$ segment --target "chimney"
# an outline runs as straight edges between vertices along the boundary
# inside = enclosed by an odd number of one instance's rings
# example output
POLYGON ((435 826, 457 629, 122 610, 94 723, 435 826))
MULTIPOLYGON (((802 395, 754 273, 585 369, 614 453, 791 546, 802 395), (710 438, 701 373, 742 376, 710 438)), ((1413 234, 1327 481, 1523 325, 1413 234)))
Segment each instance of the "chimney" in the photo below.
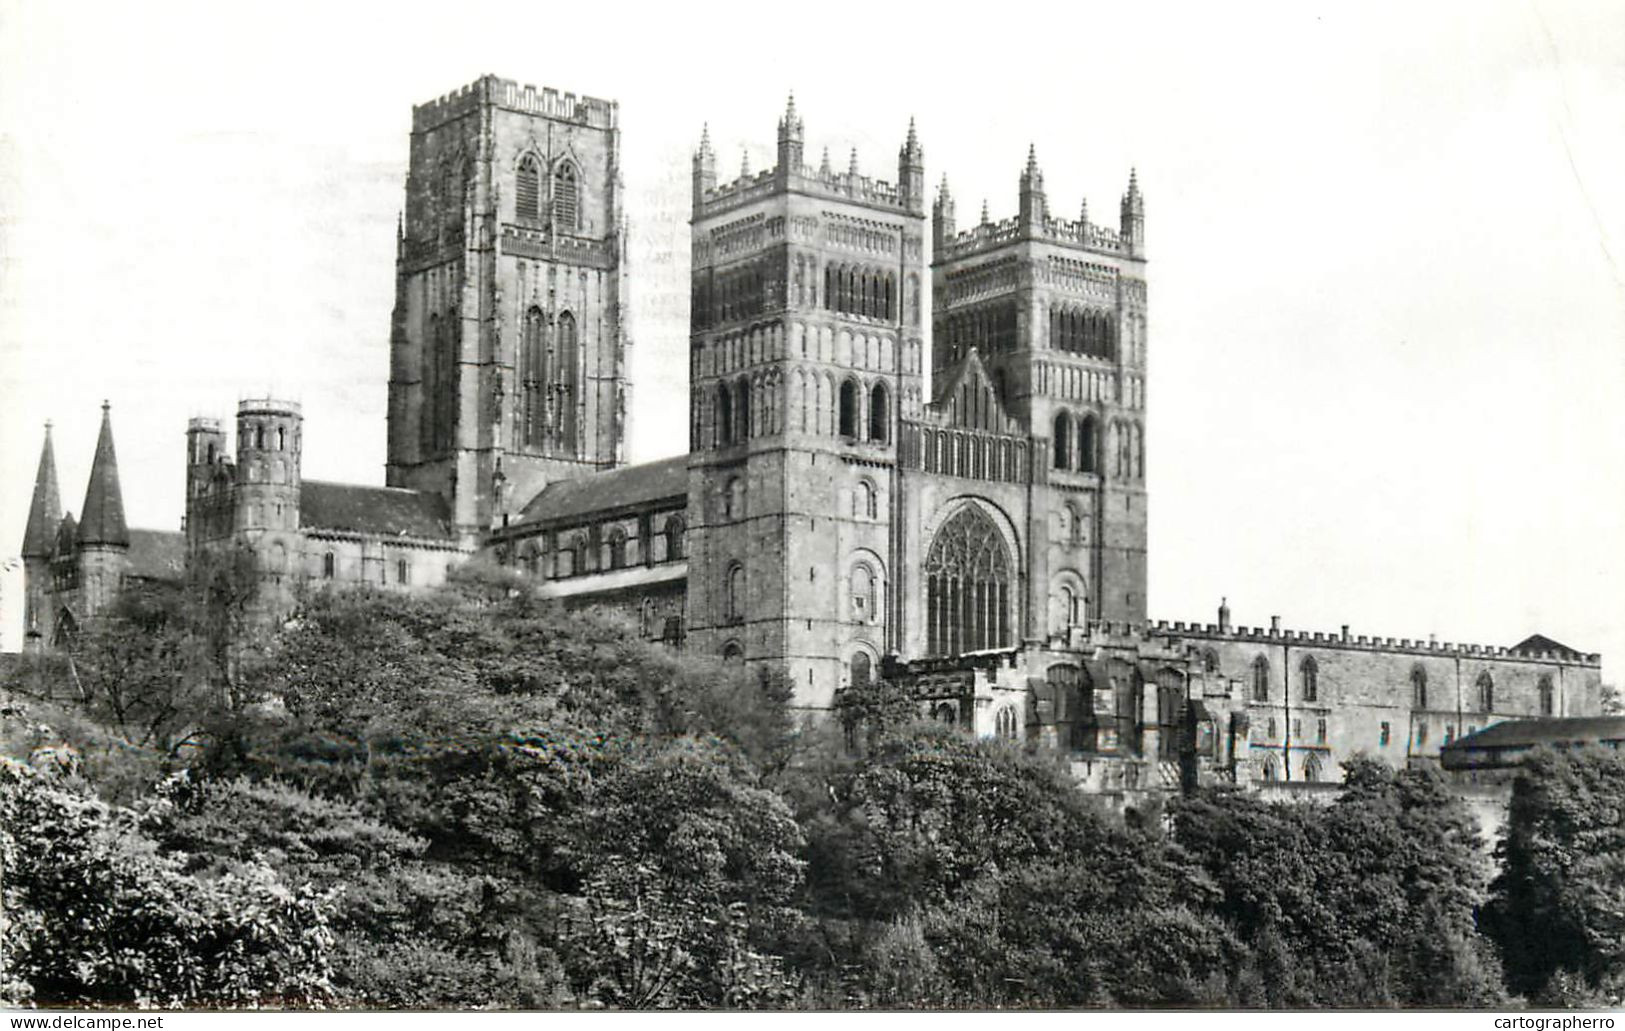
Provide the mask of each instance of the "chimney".
POLYGON ((1280 632, 1280 617, 1277 615, 1271 615, 1270 629, 1271 635, 1278 635, 1280 632))

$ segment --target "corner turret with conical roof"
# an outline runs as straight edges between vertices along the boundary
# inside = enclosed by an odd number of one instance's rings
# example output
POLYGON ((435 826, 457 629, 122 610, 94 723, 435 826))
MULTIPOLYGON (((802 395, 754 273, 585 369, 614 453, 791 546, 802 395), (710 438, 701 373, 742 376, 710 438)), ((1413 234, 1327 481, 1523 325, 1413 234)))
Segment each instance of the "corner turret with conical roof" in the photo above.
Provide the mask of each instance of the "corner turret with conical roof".
POLYGON ((80 617, 92 617, 113 601, 123 580, 130 543, 130 533, 126 522, 110 417, 110 405, 104 401, 99 436, 76 535, 80 584, 80 617))
POLYGON ((48 597, 50 563, 56 547, 55 537, 63 521, 50 422, 47 422, 23 541, 20 553, 24 561, 24 639, 27 650, 37 650, 42 643, 51 639, 51 608, 48 597))

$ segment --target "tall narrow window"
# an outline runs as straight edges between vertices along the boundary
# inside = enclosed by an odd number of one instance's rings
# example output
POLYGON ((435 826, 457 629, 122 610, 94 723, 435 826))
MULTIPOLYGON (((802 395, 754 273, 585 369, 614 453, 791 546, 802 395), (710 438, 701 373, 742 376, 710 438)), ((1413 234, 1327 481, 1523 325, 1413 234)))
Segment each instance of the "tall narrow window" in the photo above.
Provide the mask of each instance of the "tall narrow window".
POLYGON ((877 442, 887 442, 889 435, 889 414, 888 391, 884 383, 876 383, 870 394, 869 415, 869 440, 877 442))
POLYGON ((553 364, 553 380, 549 392, 551 396, 549 407, 553 413, 552 423, 555 429, 555 439, 562 450, 573 452, 577 446, 577 377, 578 355, 577 324, 574 315, 565 311, 558 318, 556 335, 557 339, 553 364))
POLYGON ((1306 783, 1318 783, 1322 780, 1323 774, 1322 762, 1318 754, 1311 753, 1305 758, 1303 766, 1303 778, 1306 783))
POLYGON ((403 585, 410 583, 409 569, 409 565, 407 561, 403 559, 399 559, 396 563, 396 583, 403 585))
POLYGON ((732 391, 727 383, 720 383, 717 388, 716 405, 716 441, 718 446, 729 446, 734 440, 733 407, 732 391))
POLYGON ((1413 699, 1412 704, 1414 709, 1425 710, 1428 706, 1427 679, 1426 671, 1421 665, 1414 666, 1411 673, 1412 695, 1413 699))
POLYGON ((867 564, 859 563, 851 570, 851 583, 852 599, 851 612, 853 621, 866 623, 873 622, 878 616, 878 594, 875 574, 867 564))
POLYGON ((748 378, 741 378, 736 385, 736 412, 737 424, 733 439, 742 442, 752 437, 752 419, 751 386, 748 378))
POLYGON ((859 651, 853 655, 850 664, 850 673, 851 687, 865 687, 870 683, 872 672, 872 662, 867 652, 859 651))
POLYGON ((878 509, 876 488, 872 482, 865 478, 858 481, 853 491, 853 517, 861 519, 872 519, 877 518, 878 509))
POLYGON ((673 515, 666 520, 663 532, 666 543, 666 555, 668 560, 678 560, 684 558, 684 538, 685 524, 683 519, 679 516, 673 515))
POLYGON ((610 532, 608 543, 609 557, 609 569, 616 570, 624 568, 626 564, 627 550, 627 536, 619 527, 610 532))
POLYGON ((725 585, 724 608, 727 620, 733 623, 742 620, 744 601, 744 570, 742 565, 736 562, 728 569, 725 585))
POLYGON ((1476 682, 1479 710, 1486 713, 1492 712, 1494 708, 1494 685, 1492 675, 1486 670, 1479 675, 1476 682))
POLYGON ((857 393, 857 384, 849 379, 842 382, 839 391, 839 403, 838 420, 839 434, 844 437, 855 438, 858 432, 857 393))
POLYGON ((1055 416, 1053 431, 1053 467, 1057 469, 1068 469, 1072 467, 1071 451, 1072 423, 1069 415, 1063 411, 1055 416))
POLYGON ((540 307, 532 306, 527 310, 523 321, 520 360, 521 412, 521 436, 525 445, 536 446, 542 444, 547 423, 546 387, 548 382, 547 357, 545 347, 545 317, 540 307))
POLYGON ((516 178, 516 217, 520 220, 535 221, 539 219, 540 205, 540 167, 535 157, 527 154, 520 162, 516 178))
POLYGON ((570 161, 564 160, 556 167, 553 178, 553 218, 556 225, 560 228, 571 231, 577 230, 579 223, 579 200, 577 174, 575 167, 570 161))
POLYGON ((999 709, 995 723, 995 732, 999 738, 1010 741, 1016 740, 1018 735, 1018 722, 1014 705, 1007 705, 999 709))
POLYGON ((733 477, 728 482, 725 489, 724 504, 724 518, 730 520, 742 519, 746 516, 745 482, 742 477, 733 477))
POLYGON ((1268 660, 1260 654, 1254 661, 1252 665, 1252 700, 1258 702, 1266 702, 1270 700, 1269 666, 1268 660))
POLYGON ((1098 467, 1097 454, 1098 446, 1097 442, 1096 421, 1092 415, 1085 415, 1079 423, 1077 468, 1084 472, 1096 472, 1098 467))
POLYGON ((1306 656, 1300 666, 1302 700, 1306 702, 1318 702, 1318 664, 1312 656, 1306 656))
POLYGON ((334 553, 330 551, 324 554, 323 561, 323 570, 322 574, 324 579, 334 579, 336 568, 336 557, 334 553))
POLYGON ((1552 679, 1548 674, 1540 677, 1538 688, 1539 694, 1539 711, 1541 716, 1552 716, 1555 712, 1555 694, 1552 679))

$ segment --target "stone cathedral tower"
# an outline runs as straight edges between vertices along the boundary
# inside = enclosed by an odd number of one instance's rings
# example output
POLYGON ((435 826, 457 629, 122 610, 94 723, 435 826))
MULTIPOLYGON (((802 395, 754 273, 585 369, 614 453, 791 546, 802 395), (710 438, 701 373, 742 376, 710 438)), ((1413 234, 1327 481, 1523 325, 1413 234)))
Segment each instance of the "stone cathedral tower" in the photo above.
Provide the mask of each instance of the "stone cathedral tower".
POLYGON ((616 103, 488 77, 414 109, 404 215, 398 235, 397 288, 391 336, 387 484, 437 492, 447 498, 456 532, 469 543, 510 515, 552 481, 614 467, 623 461, 627 284, 618 109, 616 103))
POLYGON ((806 164, 804 127, 792 99, 778 127, 777 167, 719 186, 709 137, 702 138, 693 171, 688 629, 696 649, 788 671, 801 705, 825 706, 843 679, 853 647, 877 658, 894 649, 887 571, 897 567, 900 542, 888 514, 896 485, 900 403, 920 398, 922 369, 921 296, 924 285, 924 157, 912 129, 900 155, 896 184, 861 174, 855 151, 845 172, 806 164))

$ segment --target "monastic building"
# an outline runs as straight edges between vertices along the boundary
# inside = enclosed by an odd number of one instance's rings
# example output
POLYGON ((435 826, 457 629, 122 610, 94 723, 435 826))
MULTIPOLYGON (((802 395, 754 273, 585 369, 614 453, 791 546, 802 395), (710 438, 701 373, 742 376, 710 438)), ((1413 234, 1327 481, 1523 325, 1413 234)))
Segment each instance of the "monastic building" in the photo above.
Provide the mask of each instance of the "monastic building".
MULTIPOLYGON (((1600 709, 1600 659, 1537 636, 1510 648, 1233 625, 1226 606, 1212 623, 1147 621, 1147 263, 1145 197, 1131 172, 1113 226, 1056 214, 1034 149, 1014 179, 1016 214, 960 228, 947 178, 928 201, 924 150, 911 122, 891 181, 865 174, 855 151, 844 170, 809 161, 804 122, 792 99, 778 125, 776 166, 721 182, 708 132, 693 155, 688 453, 651 463, 624 465, 628 281, 616 103, 486 78, 415 109, 390 335, 387 485, 381 488, 303 480, 299 406, 269 399, 240 403, 233 451, 218 421, 194 418, 188 428, 186 549, 249 542, 277 589, 327 582, 407 589, 440 583, 451 566, 477 553, 532 577, 540 595, 623 610, 644 637, 790 676, 799 707, 827 711, 842 688, 880 675, 906 685, 934 717, 974 733, 1042 741, 1067 752, 1095 789, 1128 791, 1202 779, 1318 782, 1356 751, 1404 764, 1509 717, 1595 715, 1600 709)), ((153 571, 110 526, 118 491, 106 418, 82 522, 60 515, 48 436, 25 543, 31 640, 59 640, 57 627, 92 616, 123 578, 153 571)))

